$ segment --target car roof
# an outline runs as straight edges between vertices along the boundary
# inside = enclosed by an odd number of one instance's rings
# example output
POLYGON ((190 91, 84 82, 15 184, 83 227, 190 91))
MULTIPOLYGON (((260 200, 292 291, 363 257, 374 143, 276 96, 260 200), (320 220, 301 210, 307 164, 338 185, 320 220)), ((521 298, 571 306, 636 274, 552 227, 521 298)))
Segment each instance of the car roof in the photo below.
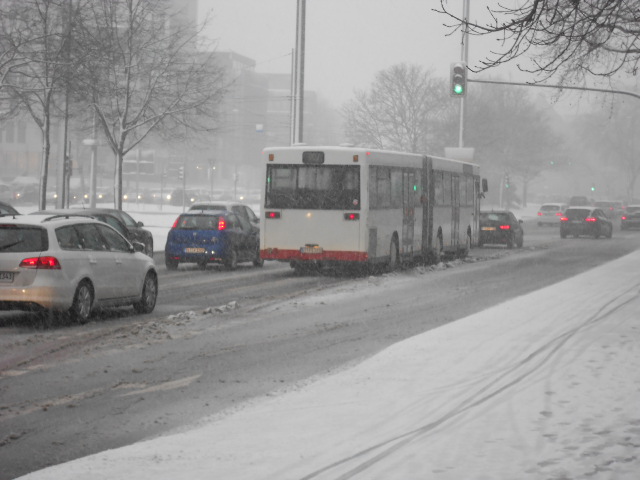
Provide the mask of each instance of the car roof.
POLYGON ((492 213, 497 214, 495 213, 502 214, 508 214, 512 212, 508 210, 483 210, 479 213, 484 214, 490 214, 492 213))
POLYGON ((541 204, 541 208, 543 206, 548 206, 546 205, 553 206, 566 206, 567 204, 563 202, 549 202, 541 204))
POLYGON ((195 202, 191 205, 190 209, 196 209, 200 206, 215 206, 219 205, 227 207, 234 206, 248 206, 247 204, 236 201, 232 201, 222 200, 220 201, 203 201, 195 202))
POLYGON ((225 210, 201 210, 203 211, 197 210, 189 210, 189 211, 181 213, 180 216, 193 216, 210 215, 212 216, 217 215, 226 215, 234 212, 232 212, 225 210))
POLYGON ((103 224, 103 223, 89 216, 69 215, 65 215, 42 212, 35 212, 28 215, 21 215, 13 217, 3 217, 0 223, 5 224, 40 225, 47 225, 74 224, 84 222, 89 222, 103 224))

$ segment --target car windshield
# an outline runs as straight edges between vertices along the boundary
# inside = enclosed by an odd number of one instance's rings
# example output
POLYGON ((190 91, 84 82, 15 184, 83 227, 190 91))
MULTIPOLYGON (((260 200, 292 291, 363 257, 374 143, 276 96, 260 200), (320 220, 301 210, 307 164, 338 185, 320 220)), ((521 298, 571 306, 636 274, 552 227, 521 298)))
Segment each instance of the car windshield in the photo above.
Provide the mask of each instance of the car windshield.
POLYGON ((220 221, 224 218, 216 215, 181 215, 178 220, 175 228, 189 230, 218 230, 220 221))
POLYGON ((508 214, 504 213, 496 213, 493 212, 489 213, 481 213, 480 219, 483 220, 487 221, 508 222, 509 219, 508 214))
POLYGON ((198 204, 191 207, 190 210, 217 211, 224 211, 228 209, 225 205, 217 204, 198 204))
POLYGON ((45 228, 15 225, 0 225, 0 251, 5 252, 38 252, 48 250, 48 242, 45 228))
POLYGON ((570 209, 565 212, 566 217, 570 220, 583 220, 589 215, 591 211, 588 209, 570 209))

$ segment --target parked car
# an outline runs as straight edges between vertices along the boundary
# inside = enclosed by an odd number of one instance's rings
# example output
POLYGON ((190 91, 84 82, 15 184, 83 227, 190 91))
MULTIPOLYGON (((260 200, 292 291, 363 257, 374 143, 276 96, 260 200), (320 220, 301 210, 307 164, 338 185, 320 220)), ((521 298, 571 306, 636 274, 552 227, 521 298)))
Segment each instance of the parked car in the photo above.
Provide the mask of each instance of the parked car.
POLYGON ((479 246, 486 244, 506 244, 507 248, 513 248, 514 245, 521 249, 523 242, 524 232, 522 226, 522 220, 518 220, 512 212, 505 210, 497 210, 495 211, 482 211, 480 214, 479 224, 480 228, 479 237, 479 246))
POLYGON ((232 212, 243 218, 256 227, 259 223, 259 218, 247 204, 240 202, 229 201, 219 200, 221 201, 209 202, 195 202, 189 209, 189 211, 225 211, 232 212))
POLYGON ((138 313, 148 313, 154 310, 158 292, 157 273, 152 259, 145 255, 112 227, 92 218, 76 216, 45 215, 22 215, 11 218, 4 217, 0 226, 0 310, 62 311, 81 324, 88 321, 94 308, 98 306, 132 305, 138 313))
POLYGON ((141 222, 137 222, 127 213, 116 209, 104 208, 71 208, 69 209, 56 209, 34 212, 34 214, 50 214, 63 215, 86 216, 93 217, 110 225, 114 228, 132 243, 139 243, 143 245, 143 252, 153 258, 153 237, 150 231, 143 228, 144 224, 141 222))
POLYGON ((5 183, 1 182, 0 183, 0 201, 5 202, 9 202, 13 200, 13 194, 11 186, 5 183))
POLYGON ((567 205, 563 203, 545 203, 541 205, 537 214, 538 218, 538 226, 549 225, 556 226, 560 224, 560 219, 564 211, 567 207, 567 205))
POLYGON ((625 213, 621 217, 621 229, 626 230, 632 228, 640 228, 640 205, 628 205, 625 210, 625 213))
POLYGON ((606 216, 610 219, 619 219, 624 212, 623 203, 619 201, 596 201, 593 206, 602 209, 606 216))
POLYGON ((9 215, 19 215, 19 213, 13 206, 9 204, 4 202, 0 202, 0 216, 9 215))
POLYGON ((561 238, 566 238, 569 234, 575 237, 584 236, 592 236, 596 238, 603 236, 611 239, 613 230, 613 224, 601 209, 587 206, 581 207, 570 207, 565 211, 564 215, 561 219, 560 232, 561 238))
POLYGON ((224 211, 186 212, 178 217, 168 234, 165 249, 165 263, 168 270, 175 270, 180 263, 196 263, 200 268, 205 269, 208 263, 220 263, 230 270, 236 269, 238 263, 251 261, 256 266, 262 267, 263 261, 260 256, 259 241, 259 230, 233 212, 224 211))

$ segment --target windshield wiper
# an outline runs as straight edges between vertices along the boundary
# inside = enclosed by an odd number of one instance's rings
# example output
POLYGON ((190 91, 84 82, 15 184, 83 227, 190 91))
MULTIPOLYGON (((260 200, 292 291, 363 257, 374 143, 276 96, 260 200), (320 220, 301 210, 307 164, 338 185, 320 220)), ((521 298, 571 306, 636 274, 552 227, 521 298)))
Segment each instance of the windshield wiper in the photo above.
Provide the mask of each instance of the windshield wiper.
POLYGON ((22 243, 25 240, 18 240, 18 241, 4 245, 0 246, 0 251, 5 250, 9 248, 18 244, 22 243))

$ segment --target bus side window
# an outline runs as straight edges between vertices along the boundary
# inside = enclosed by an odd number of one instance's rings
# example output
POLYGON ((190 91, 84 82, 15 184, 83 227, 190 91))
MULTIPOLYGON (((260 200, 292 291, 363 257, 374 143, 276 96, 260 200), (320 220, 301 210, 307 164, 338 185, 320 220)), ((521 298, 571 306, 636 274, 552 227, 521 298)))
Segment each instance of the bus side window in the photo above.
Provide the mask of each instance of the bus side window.
POLYGON ((398 169, 392 169, 390 172, 390 194, 391 192, 390 206, 393 208, 398 208, 402 207, 403 192, 402 185, 402 170, 398 169))
POLYGON ((452 176, 450 172, 442 172, 443 184, 443 201, 442 205, 452 205, 452 176))
POLYGON ((390 168, 386 167, 377 167, 377 201, 376 201, 378 208, 388 208, 391 204, 391 191, 390 168))
POLYGON ((444 195, 443 176, 443 172, 437 170, 434 174, 434 201, 435 205, 440 205, 438 206, 444 205, 444 195))

